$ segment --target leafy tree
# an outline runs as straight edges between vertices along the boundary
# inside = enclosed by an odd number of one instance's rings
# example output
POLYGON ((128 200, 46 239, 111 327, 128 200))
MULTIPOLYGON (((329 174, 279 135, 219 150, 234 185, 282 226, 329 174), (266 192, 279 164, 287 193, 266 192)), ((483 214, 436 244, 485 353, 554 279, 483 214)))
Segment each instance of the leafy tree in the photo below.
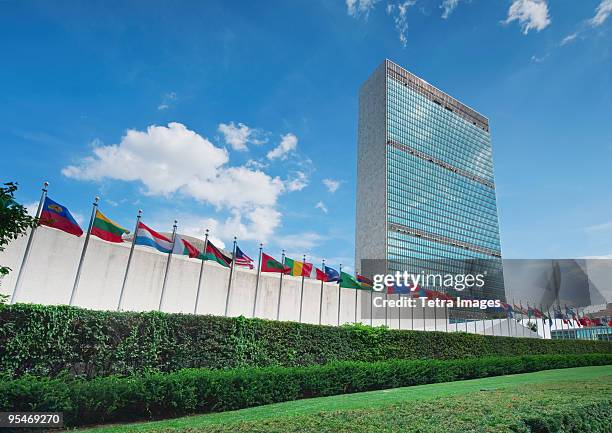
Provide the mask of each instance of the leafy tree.
MULTIPOLYGON (((15 201, 14 194, 18 187, 17 183, 9 182, 0 187, 0 252, 4 250, 6 246, 13 240, 26 233, 29 228, 34 227, 37 223, 36 218, 29 215, 25 207, 15 201)), ((7 274, 11 269, 0 265, 0 278, 7 274)))

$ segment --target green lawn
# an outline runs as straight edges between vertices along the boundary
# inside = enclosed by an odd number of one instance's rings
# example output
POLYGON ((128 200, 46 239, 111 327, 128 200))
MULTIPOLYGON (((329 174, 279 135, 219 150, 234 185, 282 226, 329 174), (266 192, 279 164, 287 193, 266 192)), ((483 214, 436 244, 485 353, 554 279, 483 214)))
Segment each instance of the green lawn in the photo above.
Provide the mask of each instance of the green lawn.
MULTIPOLYGON (((607 426, 611 420, 597 414, 597 409, 608 413, 612 392, 612 366, 598 366, 556 370, 455 382, 426 385, 287 402, 221 413, 208 414, 154 422, 138 423, 77 430, 90 433, 149 432, 183 432, 187 433, 224 432, 389 432, 393 431, 420 432, 531 432, 525 428, 538 417, 554 420, 561 416, 567 419, 579 419, 581 413, 591 414, 595 420, 600 419, 604 426, 588 425, 589 431, 612 431, 607 426)), ((588 418, 587 423, 598 422, 588 418)))

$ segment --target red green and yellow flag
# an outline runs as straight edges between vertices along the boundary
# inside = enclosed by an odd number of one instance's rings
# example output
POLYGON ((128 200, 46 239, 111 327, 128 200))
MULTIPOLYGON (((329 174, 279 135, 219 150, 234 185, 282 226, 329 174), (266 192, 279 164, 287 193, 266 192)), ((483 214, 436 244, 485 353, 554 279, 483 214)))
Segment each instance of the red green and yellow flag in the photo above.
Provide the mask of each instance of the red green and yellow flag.
POLYGON ((284 264, 290 269, 287 275, 310 277, 311 275, 313 266, 312 263, 307 263, 300 261, 295 260, 285 257, 284 264))
POLYGON ((99 210, 96 210, 95 218, 93 222, 91 234, 109 242, 119 243, 123 243, 122 235, 130 232, 111 220, 100 212, 99 210))
POLYGON ((262 252, 261 267, 261 272, 268 272, 285 273, 285 274, 290 272, 290 268, 284 265, 272 257, 262 252))
POLYGON ((211 243, 213 242, 208 241, 206 247, 206 251, 200 254, 199 258, 203 260, 212 260, 225 267, 229 267, 231 263, 231 258, 227 256, 218 248, 211 243))
POLYGON ((341 272, 340 277, 340 287, 343 288, 349 288, 362 290, 364 288, 354 277, 347 273, 343 272, 341 272))

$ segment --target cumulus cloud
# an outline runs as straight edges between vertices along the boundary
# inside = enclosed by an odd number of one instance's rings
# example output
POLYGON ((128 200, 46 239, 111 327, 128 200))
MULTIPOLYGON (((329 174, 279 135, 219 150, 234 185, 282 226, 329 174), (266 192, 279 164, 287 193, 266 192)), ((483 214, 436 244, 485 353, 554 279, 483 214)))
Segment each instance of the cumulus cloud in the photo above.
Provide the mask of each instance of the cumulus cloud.
POLYGON ((531 30, 541 31, 550 25, 551 21, 549 15, 547 0, 513 0, 508 12, 508 16, 504 23, 508 24, 514 21, 518 21, 521 26, 523 34, 527 34, 531 30))
POLYGON ((407 15, 408 9, 416 3, 416 0, 404 0, 406 1, 395 4, 388 4, 387 9, 387 14, 392 15, 395 24, 395 28, 399 35, 400 42, 404 48, 407 46, 407 38, 406 33, 408 29, 407 19, 407 15))
POLYGON ((375 4, 380 0, 346 0, 347 12, 350 16, 357 17, 361 15, 365 16, 366 20, 369 15, 370 11, 374 9, 375 4))
POLYGON ((218 131, 223 134, 225 142, 232 147, 232 149, 239 151, 244 151, 248 150, 248 144, 250 143, 258 145, 266 142, 266 139, 259 138, 261 135, 261 131, 257 129, 253 129, 242 123, 238 123, 237 126, 233 121, 228 124, 220 123, 218 127, 218 131))
POLYGON ((194 216, 186 216, 182 217, 181 233, 204 239, 206 229, 209 229, 209 235, 214 244, 223 248, 223 245, 217 245, 222 239, 229 240, 236 236, 239 240, 248 241, 266 242, 271 238, 275 231, 280 226, 282 214, 272 207, 260 207, 247 211, 236 210, 232 211, 230 216, 223 220, 215 218, 202 218, 194 216))
POLYGON ((270 160, 279 159, 283 160, 287 158, 288 154, 295 150, 297 147, 298 139, 293 133, 289 133, 281 136, 281 141, 278 146, 273 149, 267 153, 267 158, 270 160))
POLYGON ((304 172, 300 171, 296 171, 293 177, 285 181, 285 188, 291 192, 296 191, 300 191, 305 188, 308 184, 308 177, 304 172))
POLYGON ((340 181, 332 179, 326 178, 328 179, 323 179, 322 182, 326 187, 330 193, 334 193, 339 189, 340 185, 340 181))
POLYGON ((327 214, 328 212, 328 210, 324 203, 321 201, 320 201, 316 203, 315 207, 316 209, 320 209, 323 213, 327 214))
POLYGON ((444 0, 440 7, 441 8, 443 9, 442 16, 443 19, 447 19, 452 13, 457 6, 458 6, 459 0, 444 0))
POLYGON ((80 180, 92 180, 113 179, 125 181, 140 181, 145 187, 144 193, 150 195, 168 195, 178 192, 184 193, 196 199, 220 207, 236 208, 254 206, 273 206, 283 189, 283 182, 277 177, 272 177, 259 170, 253 170, 244 166, 228 167, 229 158, 226 150, 215 146, 207 139, 188 129, 180 123, 171 123, 166 126, 149 126, 146 131, 128 130, 119 144, 109 145, 95 144, 92 155, 85 158, 75 165, 70 165, 61 170, 65 176, 80 180), (249 190, 250 194, 244 194, 244 190, 249 190))
POLYGON ((612 13, 612 0, 602 0, 596 9, 596 13, 594 17, 588 21, 593 27, 597 27, 603 24, 612 13))

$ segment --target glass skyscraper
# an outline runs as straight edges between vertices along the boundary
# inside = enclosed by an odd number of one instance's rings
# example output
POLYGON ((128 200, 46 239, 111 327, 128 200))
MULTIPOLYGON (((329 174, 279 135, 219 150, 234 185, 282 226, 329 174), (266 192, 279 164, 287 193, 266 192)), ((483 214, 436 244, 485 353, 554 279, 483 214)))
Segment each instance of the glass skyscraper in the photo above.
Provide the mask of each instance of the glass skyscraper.
POLYGON ((504 292, 499 231, 493 170, 491 137, 487 118, 390 61, 386 59, 362 86, 359 97, 358 174, 356 229, 356 267, 362 271, 362 259, 384 259, 387 272, 395 270, 434 273, 483 273, 490 276, 482 290, 473 289, 464 297, 505 299, 504 292))

